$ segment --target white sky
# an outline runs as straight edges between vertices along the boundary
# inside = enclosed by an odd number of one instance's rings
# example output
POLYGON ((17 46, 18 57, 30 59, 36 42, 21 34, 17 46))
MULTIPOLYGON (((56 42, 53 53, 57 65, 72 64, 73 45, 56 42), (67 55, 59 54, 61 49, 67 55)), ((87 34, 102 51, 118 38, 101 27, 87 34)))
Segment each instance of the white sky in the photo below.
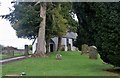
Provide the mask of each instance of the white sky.
MULTIPOLYGON (((16 34, 15 30, 12 28, 9 22, 10 21, 5 20, 7 19, 1 19, 0 17, 0 44, 6 46, 11 46, 16 47, 22 49, 23 49, 25 44, 30 45, 28 44, 32 44, 32 41, 31 41, 27 39, 22 39, 17 37, 16 34)), ((3 15, 11 13, 10 12, 8 7, 12 7, 11 1, 13 0, 0 0, 1 4, 0 9, 0 15, 3 15)))

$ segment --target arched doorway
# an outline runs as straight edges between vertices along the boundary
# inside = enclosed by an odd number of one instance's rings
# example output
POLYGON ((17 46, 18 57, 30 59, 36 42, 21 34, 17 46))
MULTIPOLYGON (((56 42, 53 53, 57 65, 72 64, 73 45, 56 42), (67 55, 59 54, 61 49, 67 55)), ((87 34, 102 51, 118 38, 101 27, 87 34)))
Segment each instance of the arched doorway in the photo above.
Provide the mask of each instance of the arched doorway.
POLYGON ((49 45, 49 50, 50 52, 54 52, 55 50, 55 43, 51 38, 49 45))

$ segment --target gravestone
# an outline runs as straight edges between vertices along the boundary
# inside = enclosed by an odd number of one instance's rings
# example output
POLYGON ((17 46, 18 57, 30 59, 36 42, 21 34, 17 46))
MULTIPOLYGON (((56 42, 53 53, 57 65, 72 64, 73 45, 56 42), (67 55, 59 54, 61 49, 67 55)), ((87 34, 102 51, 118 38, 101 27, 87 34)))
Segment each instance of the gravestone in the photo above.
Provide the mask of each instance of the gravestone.
POLYGON ((60 54, 56 54, 56 60, 62 60, 62 55, 60 54))
POLYGON ((88 53, 88 47, 90 47, 86 44, 83 44, 82 46, 81 55, 84 54, 88 53))
MULTIPOLYGON (((26 72, 22 72, 20 73, 8 74, 4 76, 12 76, 11 77, 12 78, 12 77, 15 78, 13 76, 17 76, 17 78, 19 78, 19 76, 25 76, 26 74, 26 72)), ((5 78, 6 78, 7 77, 5 77, 5 78)))
POLYGON ((92 59, 97 59, 98 55, 97 48, 94 46, 90 46, 89 49, 89 58, 92 59))
POLYGON ((25 45, 25 51, 24 55, 26 55, 26 56, 30 54, 28 53, 29 51, 28 45, 25 45))

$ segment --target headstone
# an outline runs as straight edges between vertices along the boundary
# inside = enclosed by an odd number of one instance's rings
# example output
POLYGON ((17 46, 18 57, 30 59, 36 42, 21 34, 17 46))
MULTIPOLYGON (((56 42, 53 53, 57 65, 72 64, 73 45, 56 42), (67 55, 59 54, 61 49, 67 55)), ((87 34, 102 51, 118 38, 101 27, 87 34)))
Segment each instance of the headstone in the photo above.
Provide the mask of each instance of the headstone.
POLYGON ((85 54, 88 53, 88 45, 87 44, 83 44, 82 47, 82 49, 81 54, 85 54))
POLYGON ((29 55, 28 50, 29 52, 28 45, 25 45, 25 51, 24 55, 29 55))
POLYGON ((14 76, 20 78, 17 76, 21 76, 21 74, 8 74, 4 76, 8 77, 6 76, 10 77, 10 76, 14 78, 14 76))
POLYGON ((92 59, 97 59, 98 55, 97 48, 94 46, 90 46, 89 49, 89 58, 92 59))
POLYGON ((62 60, 62 55, 60 54, 56 54, 56 60, 62 60))

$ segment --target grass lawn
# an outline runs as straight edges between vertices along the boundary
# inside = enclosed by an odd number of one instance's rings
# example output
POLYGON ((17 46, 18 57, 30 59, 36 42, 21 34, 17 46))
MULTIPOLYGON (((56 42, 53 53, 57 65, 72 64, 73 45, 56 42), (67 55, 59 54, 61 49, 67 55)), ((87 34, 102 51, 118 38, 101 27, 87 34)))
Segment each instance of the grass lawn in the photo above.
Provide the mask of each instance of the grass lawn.
POLYGON ((50 54, 49 55, 49 56, 45 58, 30 58, 19 61, 9 63, 5 64, 2 65, 2 74, 3 76, 7 74, 18 74, 24 71, 25 73, 26 71, 27 76, 115 76, 119 74, 116 74, 105 71, 102 70, 104 69, 112 68, 112 66, 111 65, 103 64, 100 58, 96 60, 89 59, 88 56, 84 55, 80 55, 80 53, 78 52, 61 52, 61 53, 63 57, 63 59, 61 60, 57 60, 56 61, 55 56, 57 52, 55 52, 50 54))
POLYGON ((18 53, 14 54, 14 56, 5 54, 0 54, 0 60, 5 59, 16 57, 21 56, 23 56, 23 54, 16 54, 18 53))
MULTIPOLYGON (((5 59, 16 57, 25 55, 22 53, 14 53, 14 57, 13 55, 5 54, 0 54, 0 60, 5 59)), ((29 52, 29 54, 32 54, 32 52, 29 52)))
POLYGON ((0 54, 0 60, 8 58, 11 58, 12 56, 4 54, 0 54))

